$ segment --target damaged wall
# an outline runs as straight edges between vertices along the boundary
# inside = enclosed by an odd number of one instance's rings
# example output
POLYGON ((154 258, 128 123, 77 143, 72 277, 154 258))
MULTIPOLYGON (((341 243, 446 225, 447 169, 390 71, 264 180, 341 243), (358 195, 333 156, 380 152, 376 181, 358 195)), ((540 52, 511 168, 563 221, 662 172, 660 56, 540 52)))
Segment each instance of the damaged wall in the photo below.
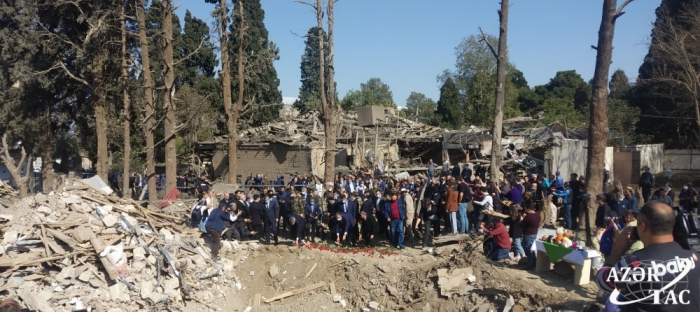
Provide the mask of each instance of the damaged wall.
POLYGON ((678 170, 700 170, 700 150, 665 150, 664 157, 663 168, 667 168, 675 171, 678 170))
MULTIPOLYGON (((305 174, 312 171, 312 149, 305 147, 291 147, 283 144, 275 143, 258 146, 239 146, 237 155, 238 163, 238 175, 244 179, 251 174, 256 174, 261 173, 270 178, 276 177, 279 174, 288 174, 297 172, 305 174)), ((215 177, 220 177, 228 174, 228 154, 226 150, 217 150, 212 161, 214 168, 215 177)))
MULTIPOLYGON (((550 151, 551 155, 550 166, 551 164, 550 172, 555 173, 553 172, 559 171, 566 181, 568 181, 571 173, 576 173, 580 176, 585 175, 587 163, 587 148, 588 142, 584 140, 578 140, 562 139, 560 146, 553 146, 550 151)), ((605 164, 606 169, 610 171, 612 180, 614 175, 613 156, 614 149, 611 147, 606 147, 605 164)))

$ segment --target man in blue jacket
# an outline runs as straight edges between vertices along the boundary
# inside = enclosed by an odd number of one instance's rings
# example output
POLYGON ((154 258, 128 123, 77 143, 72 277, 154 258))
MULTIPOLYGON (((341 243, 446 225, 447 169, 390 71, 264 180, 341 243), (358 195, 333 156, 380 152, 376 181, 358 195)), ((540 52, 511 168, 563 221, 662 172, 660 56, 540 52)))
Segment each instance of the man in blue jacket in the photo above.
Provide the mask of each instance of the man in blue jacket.
POLYGON ((265 234, 266 244, 269 245, 270 243, 270 238, 271 234, 274 234, 275 247, 278 245, 278 228, 277 224, 279 220, 280 213, 280 209, 279 205, 275 199, 272 195, 273 192, 269 192, 264 195, 264 202, 263 206, 264 212, 264 220, 263 220, 265 227, 265 234))
POLYGON ((336 231, 335 229, 336 237, 336 243, 342 243, 347 245, 351 244, 352 240, 353 233, 354 219, 350 213, 345 213, 337 212, 335 216, 336 220, 335 221, 336 231))
POLYGON ((391 200, 385 201, 384 206, 384 214, 388 222, 390 222, 390 233, 392 245, 393 247, 402 249, 405 248, 404 243, 404 221, 406 217, 406 208, 404 202, 394 192, 390 191, 388 194, 391 200))
POLYGON ((218 261, 218 254, 221 247, 221 234, 223 230, 224 226, 224 220, 232 222, 236 220, 232 218, 230 212, 231 206, 222 208, 224 209, 219 208, 213 209, 209 214, 209 216, 205 224, 205 228, 208 234, 210 234, 212 239, 212 258, 216 261, 218 261))
POLYGON ((309 203, 305 207, 305 212, 304 214, 306 218, 306 222, 309 232, 310 241, 315 243, 315 238, 318 233, 318 221, 321 216, 321 209, 317 203, 315 197, 311 197, 309 203))
POLYGON ((569 186, 569 182, 565 182, 562 189, 557 189, 555 193, 557 197, 561 198, 563 204, 565 208, 564 212, 564 216, 566 224, 566 229, 572 229, 572 220, 571 216, 572 208, 572 203, 573 199, 572 196, 572 192, 569 186))

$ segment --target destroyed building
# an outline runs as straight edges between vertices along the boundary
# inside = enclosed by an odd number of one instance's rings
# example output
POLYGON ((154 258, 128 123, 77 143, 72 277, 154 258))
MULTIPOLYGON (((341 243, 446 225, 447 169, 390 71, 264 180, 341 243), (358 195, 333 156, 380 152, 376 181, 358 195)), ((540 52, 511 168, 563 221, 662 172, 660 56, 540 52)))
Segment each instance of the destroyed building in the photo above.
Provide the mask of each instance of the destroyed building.
MULTIPOLYGON (((389 172, 425 170, 425 165, 431 157, 438 163, 442 157, 442 137, 445 130, 394 115, 393 109, 378 107, 365 107, 356 112, 341 113, 337 140, 336 171, 346 171, 350 169, 379 166, 389 172)), ((303 115, 285 114, 280 121, 240 131, 238 138, 238 174, 243 177, 260 173, 272 177, 278 174, 311 173, 320 177, 324 175, 325 130, 318 111, 314 111, 303 115)), ((196 150, 202 162, 210 162, 213 168, 214 179, 227 174, 227 136, 221 136, 207 142, 198 142, 196 150)))

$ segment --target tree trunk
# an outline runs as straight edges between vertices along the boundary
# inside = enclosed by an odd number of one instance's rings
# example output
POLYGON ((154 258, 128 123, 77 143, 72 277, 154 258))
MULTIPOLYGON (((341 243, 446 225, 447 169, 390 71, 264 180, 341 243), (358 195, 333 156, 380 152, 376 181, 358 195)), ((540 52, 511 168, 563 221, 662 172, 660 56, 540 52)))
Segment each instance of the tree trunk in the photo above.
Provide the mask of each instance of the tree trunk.
MULTIPOLYGON (((603 178, 605 166, 605 150, 609 131, 608 127, 607 108, 608 84, 609 70, 611 63, 615 25, 615 21, 621 14, 621 10, 628 1, 618 11, 617 6, 617 0, 604 0, 603 5, 602 21, 600 25, 597 51, 596 64, 592 87, 592 96, 590 106, 590 113, 588 145, 588 155, 586 173, 586 192, 591 198, 588 203, 588 212, 589 216, 587 230, 595 230, 595 216, 597 208, 595 201, 595 195, 603 192, 603 178)), ((589 232, 590 237, 594 234, 589 232)))
POLYGON ((127 42, 126 27, 126 3, 122 3, 121 34, 122 70, 123 106, 124 149, 123 164, 123 177, 122 196, 128 199, 131 195, 129 186, 130 164, 131 149, 130 140, 130 100, 128 92, 128 73, 127 50, 126 46, 127 42))
MULTIPOLYGON (((335 163, 335 152, 336 136, 334 112, 335 110, 328 98, 330 94, 325 75, 326 74, 325 55, 323 32, 323 0, 317 0, 316 8, 318 29, 319 51, 319 74, 321 95, 320 93, 325 135, 325 150, 324 157, 325 161, 324 170, 324 182, 328 183, 333 182, 335 163)), ((332 36, 332 30, 330 28, 332 17, 332 4, 333 0, 328 2, 329 24, 329 49, 332 36)), ((332 69, 329 62, 329 73, 332 69)), ((331 54, 331 48, 328 53, 331 54)))
POLYGON ((106 112, 104 104, 105 100, 103 92, 98 90, 93 95, 96 100, 95 103, 95 117, 97 141, 97 161, 96 166, 97 175, 106 183, 108 183, 108 158, 107 129, 106 112))
POLYGON ((137 6, 137 10, 139 29, 140 48, 141 62, 143 67, 145 106, 144 133, 146 144, 146 171, 147 187, 149 191, 149 200, 153 200, 157 199, 155 172, 155 161, 154 122, 155 109, 153 95, 153 82, 151 77, 149 51, 146 29, 144 5, 143 0, 138 0, 137 6))
POLYGON ((220 9, 222 12, 220 17, 220 29, 221 33, 220 38, 220 44, 222 68, 221 73, 224 105, 227 123, 227 129, 229 134, 228 139, 228 162, 229 168, 226 180, 229 183, 236 183, 236 158, 237 154, 236 145, 236 136, 231 135, 236 133, 237 122, 237 118, 234 118, 232 110, 231 84, 230 69, 227 38, 228 34, 227 29, 227 5, 226 0, 221 0, 220 5, 220 9))
POLYGON ((499 12, 500 25, 499 36, 497 62, 497 86, 495 95, 496 99, 494 115, 494 119, 492 147, 491 155, 490 170, 491 181, 497 184, 500 175, 501 153, 501 140, 502 134, 503 112, 505 101, 505 91, 506 77, 505 72, 507 64, 507 43, 508 21, 509 0, 502 0, 499 12))
POLYGON ((164 124, 165 150, 165 190, 167 193, 171 189, 176 186, 176 170, 177 164, 176 139, 176 123, 174 95, 174 79, 175 81, 172 39, 173 24, 172 26, 172 0, 165 0, 163 3, 163 31, 164 45, 163 49, 164 65, 164 75, 163 80, 165 89, 164 96, 165 115, 164 124))
POLYGON ((23 177, 21 174, 21 169, 25 162, 31 162, 32 156, 27 157, 24 147, 21 148, 21 157, 19 163, 15 166, 15 161, 13 157, 11 157, 8 144, 7 143, 7 134, 4 134, 2 138, 2 143, 3 153, 0 157, 3 163, 6 167, 12 177, 19 192, 20 198, 24 198, 28 196, 27 185, 28 177, 31 171, 28 167, 23 177))
POLYGON ((244 97, 245 86, 243 49, 244 29, 244 14, 242 2, 238 0, 239 18, 240 18, 238 30, 237 39, 239 41, 237 55, 237 66, 238 92, 237 101, 233 110, 232 118, 227 121, 229 129, 228 139, 229 165, 229 177, 233 176, 235 182, 237 171, 237 147, 236 143, 237 139, 237 128, 239 116, 243 113, 244 97))
MULTIPOLYGON (((51 121, 50 106, 46 108, 45 119, 45 129, 44 144, 42 158, 42 170, 41 174, 42 180, 42 193, 50 193, 53 189, 53 180, 54 176, 53 169, 53 153, 54 149, 53 132, 51 128, 51 121)), ((33 174, 33 170, 30 170, 26 173, 28 178, 30 174, 33 174)), ((31 168, 31 160, 28 161, 31 168)))

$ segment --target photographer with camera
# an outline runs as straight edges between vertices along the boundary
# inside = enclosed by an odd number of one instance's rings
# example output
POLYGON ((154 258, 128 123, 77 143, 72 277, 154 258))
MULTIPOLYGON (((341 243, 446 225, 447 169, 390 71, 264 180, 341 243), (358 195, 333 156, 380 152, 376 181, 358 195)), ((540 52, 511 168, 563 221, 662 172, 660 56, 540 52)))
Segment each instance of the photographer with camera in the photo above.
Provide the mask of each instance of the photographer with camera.
POLYGON ((596 281, 601 291, 610 292, 608 304, 618 307, 621 311, 700 311, 700 264, 696 253, 683 248, 674 238, 674 227, 676 223, 676 212, 666 204, 652 201, 644 205, 640 210, 636 227, 627 227, 621 230, 616 229, 611 253, 605 260, 604 267, 598 271, 596 281), (644 243, 644 248, 631 254, 625 255, 635 239, 644 243))

